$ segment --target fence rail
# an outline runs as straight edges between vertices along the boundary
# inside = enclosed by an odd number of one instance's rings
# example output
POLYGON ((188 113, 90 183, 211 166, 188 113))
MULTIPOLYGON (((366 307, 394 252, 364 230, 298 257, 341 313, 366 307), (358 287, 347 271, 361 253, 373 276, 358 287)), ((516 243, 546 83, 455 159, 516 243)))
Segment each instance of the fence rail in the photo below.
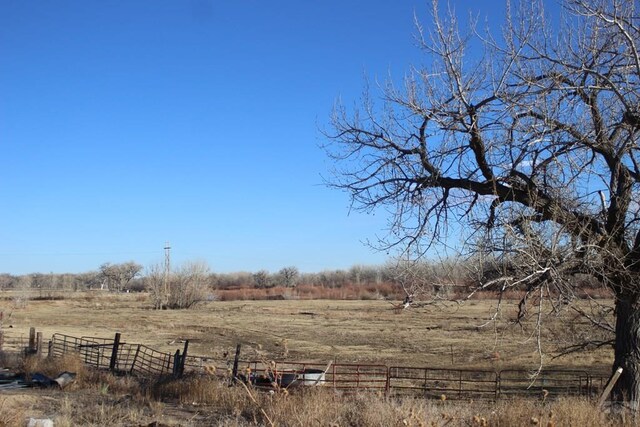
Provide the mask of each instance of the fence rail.
POLYGON ((56 357, 73 352, 79 354, 84 363, 93 367, 101 369, 109 369, 134 374, 162 375, 175 372, 176 366, 176 355, 160 352, 141 344, 116 343, 116 339, 111 339, 91 337, 84 337, 78 338, 60 334, 53 334, 50 344, 49 354, 56 357))
MULTIPOLYGON (((497 371, 483 370, 408 367, 377 364, 352 364, 332 363, 327 365, 311 362, 238 360, 237 365, 237 377, 249 382, 271 386, 274 382, 283 386, 292 386, 295 382, 329 387, 346 393, 371 391, 394 396, 419 396, 429 398, 441 398, 442 394, 448 399, 472 398, 493 400, 513 396, 534 396, 552 399, 559 396, 568 395, 594 396, 598 394, 605 379, 581 370, 543 370, 535 372, 525 370, 507 369, 497 371), (304 381, 314 372, 313 381, 304 381)), ((179 349, 175 354, 157 351, 144 345, 119 342, 119 334, 113 339, 90 337, 75 337, 55 333, 50 341, 49 355, 58 356, 72 352, 78 353, 86 364, 99 368, 106 368, 132 374, 152 375, 179 374, 185 371, 214 374, 230 379, 234 360, 186 355, 188 341, 181 356, 179 349)))
MULTIPOLYGON (((492 400, 513 396, 555 398, 566 395, 578 395, 592 397, 598 394, 602 387, 604 378, 590 375, 587 371, 571 370, 543 370, 538 372, 525 370, 503 370, 499 371, 483 370, 408 367, 365 364, 346 364, 332 363, 317 384, 348 392, 372 391, 394 396, 419 396, 429 398, 441 398, 443 394, 448 399, 465 399, 469 398, 492 400)), ((240 361, 239 375, 247 380, 250 376, 275 376, 312 371, 325 371, 326 366, 317 363, 272 361, 267 363, 260 361, 240 361)), ((227 369, 232 365, 227 361, 227 369)), ((209 363, 215 360, 210 358, 209 363)))
POLYGON ((439 397, 443 395, 450 397, 473 397, 494 398, 499 396, 500 382, 500 374, 494 371, 457 369, 419 368, 407 367, 389 367, 389 374, 390 388, 396 395, 415 394, 422 394, 426 397, 439 397))
POLYGON ((590 396, 595 391, 592 377, 588 372, 571 370, 544 370, 536 374, 523 370, 502 370, 500 373, 500 385, 499 389, 500 395, 508 396, 509 395, 535 394, 539 395, 543 394, 554 395, 586 395, 590 396))

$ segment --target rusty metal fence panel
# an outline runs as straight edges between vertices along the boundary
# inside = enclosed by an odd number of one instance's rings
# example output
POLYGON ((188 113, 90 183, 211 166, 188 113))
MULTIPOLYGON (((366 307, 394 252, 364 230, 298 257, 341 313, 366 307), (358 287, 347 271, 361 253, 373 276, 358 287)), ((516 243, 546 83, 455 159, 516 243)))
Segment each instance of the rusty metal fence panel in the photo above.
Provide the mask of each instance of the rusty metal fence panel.
POLYGON ((113 339, 94 337, 81 337, 78 346, 79 352, 85 363, 98 368, 109 368, 111 354, 113 349, 114 341, 113 339))
MULTIPOLYGON (((238 378, 255 385, 261 380, 265 386, 279 385, 287 386, 296 381, 300 384, 309 372, 322 373, 312 385, 324 386, 349 393, 362 391, 379 392, 391 395, 410 395, 434 398, 440 398, 443 394, 448 398, 476 398, 497 399, 502 397, 519 396, 553 398, 563 395, 594 396, 606 378, 592 377, 587 371, 573 370, 542 370, 534 375, 529 370, 506 369, 501 371, 388 366, 380 364, 335 364, 325 365, 314 362, 266 361, 241 361, 238 366, 238 378)), ((157 351, 144 345, 120 343, 114 369, 130 373, 149 375, 159 375, 176 373, 176 355, 157 351)), ((51 341, 50 354, 55 357, 71 352, 78 353, 85 363, 98 368, 109 368, 115 340, 95 337, 73 337, 61 334, 54 334, 51 341)), ((189 355, 184 361, 186 371, 214 374, 220 377, 230 378, 233 360, 189 355)))
POLYGON ((387 365, 361 364, 332 364, 327 374, 326 382, 334 388, 347 391, 373 391, 386 392, 389 390, 388 369, 387 365))
POLYGON ((503 370, 499 372, 500 378, 499 397, 520 396, 524 395, 553 398, 562 395, 584 395, 588 396, 592 394, 592 380, 589 374, 584 371, 568 370, 543 370, 539 372, 523 370, 503 370))
POLYGON ((481 370, 451 369, 400 367, 389 367, 389 387, 392 394, 396 395, 419 394, 425 397, 440 397, 444 395, 448 398, 496 398, 499 385, 499 375, 495 371, 481 370))
POLYGON ((389 388, 388 366, 376 364, 330 364, 327 370, 327 365, 311 362, 293 362, 273 361, 269 362, 257 361, 240 362, 239 377, 244 380, 253 381, 257 378, 274 378, 276 384, 283 376, 294 374, 299 378, 303 378, 311 372, 315 373, 324 372, 324 375, 313 381, 316 386, 328 386, 346 392, 375 391, 386 393, 389 388))
POLYGON ((154 375, 160 375, 172 373, 174 370, 174 366, 175 360, 172 354, 157 351, 149 347, 142 345, 137 345, 134 352, 133 350, 128 352, 128 360, 131 360, 130 367, 127 364, 122 366, 131 373, 154 375))
POLYGON ((75 353, 79 355, 84 363, 99 368, 109 368, 109 359, 113 345, 113 340, 101 338, 85 337, 79 338, 61 334, 53 334, 51 341, 50 354, 55 357, 59 357, 69 353, 75 353))
MULTIPOLYGON (((50 355, 57 357, 70 353, 77 353, 85 364, 101 369, 109 369, 115 340, 95 337, 84 337, 78 338, 60 334, 53 334, 51 341, 50 355)), ((174 369, 174 356, 168 353, 160 352, 144 345, 120 343, 118 347, 116 362, 114 368, 119 371, 133 373, 157 375, 172 373, 174 369)))
MULTIPOLYGON (((217 375, 230 374, 232 369, 233 361, 232 359, 227 359, 210 357, 193 355, 187 355, 187 356, 184 362, 185 372, 209 372, 214 371, 217 375)), ((250 362, 243 362, 244 366, 250 362)))
POLYGON ((72 352, 79 352, 79 344, 80 338, 55 333, 52 337, 49 351, 51 356, 57 357, 61 357, 65 354, 72 352))

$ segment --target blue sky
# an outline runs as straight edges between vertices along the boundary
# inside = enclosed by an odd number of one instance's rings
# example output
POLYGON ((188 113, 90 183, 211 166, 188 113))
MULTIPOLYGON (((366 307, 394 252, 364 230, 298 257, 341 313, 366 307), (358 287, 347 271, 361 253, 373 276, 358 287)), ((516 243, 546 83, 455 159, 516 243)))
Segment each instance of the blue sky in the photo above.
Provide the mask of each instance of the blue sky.
MULTIPOLYGON (((251 0, 43 1, 1 0, 0 5, 0 147, 3 165, 0 169, 0 272, 19 274, 34 272, 81 272, 96 269, 101 263, 134 260, 146 266, 163 260, 163 245, 170 241, 173 263, 204 259, 215 272, 274 270, 293 265, 306 272, 385 262, 387 255, 371 250, 361 242, 384 233, 386 217, 349 212, 348 196, 322 185, 331 165, 319 145, 334 101, 340 96, 349 106, 361 95, 364 75, 383 81, 389 73, 400 78, 410 64, 423 60, 413 41, 413 11, 426 19, 426 1, 266 1, 251 0)), ((503 8, 501 1, 486 1, 480 13, 492 13, 503 8)), ((476 1, 452 1, 458 10, 468 10, 476 1)))

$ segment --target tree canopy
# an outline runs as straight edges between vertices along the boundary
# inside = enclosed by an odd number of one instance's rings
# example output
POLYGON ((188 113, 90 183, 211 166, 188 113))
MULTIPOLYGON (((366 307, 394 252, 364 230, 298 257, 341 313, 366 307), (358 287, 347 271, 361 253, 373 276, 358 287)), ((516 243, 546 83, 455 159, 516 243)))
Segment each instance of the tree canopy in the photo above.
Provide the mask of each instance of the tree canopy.
POLYGON ((615 396, 630 401, 637 410, 640 391, 640 168, 638 161, 640 141, 640 9, 638 0, 564 0, 560 18, 552 20, 544 13, 544 1, 523 1, 516 6, 506 3, 506 20, 500 30, 481 31, 475 26, 462 33, 454 14, 442 12, 434 0, 431 23, 416 26, 426 66, 409 69, 402 85, 387 82, 375 96, 367 91, 359 108, 352 110, 336 105, 326 151, 338 162, 331 185, 349 193, 356 208, 367 210, 387 208, 391 230, 380 246, 423 256, 433 243, 446 240, 448 227, 466 231, 466 247, 501 263, 504 267, 500 276, 479 286, 496 285, 503 290, 514 286, 526 290, 519 309, 522 316, 532 295, 556 297, 564 303, 573 300, 577 274, 588 276, 610 288, 616 299, 615 365, 625 368, 615 396))

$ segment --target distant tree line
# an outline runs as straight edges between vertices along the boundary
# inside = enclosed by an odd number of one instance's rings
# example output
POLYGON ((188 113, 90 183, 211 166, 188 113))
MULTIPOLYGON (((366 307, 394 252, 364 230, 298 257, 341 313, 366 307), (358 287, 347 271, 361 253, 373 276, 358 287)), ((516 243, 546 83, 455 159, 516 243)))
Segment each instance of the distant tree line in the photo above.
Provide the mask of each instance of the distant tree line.
MULTIPOLYGON (((491 283, 491 277, 500 277, 511 270, 517 260, 487 259, 482 262, 450 258, 436 262, 394 260, 379 266, 355 265, 348 269, 327 270, 314 273, 303 273, 293 266, 284 267, 275 272, 261 270, 254 272, 214 273, 204 262, 187 262, 169 271, 161 264, 145 267, 132 261, 118 264, 104 263, 97 270, 76 274, 37 273, 22 275, 0 274, 0 291, 12 291, 10 296, 19 307, 34 299, 61 299, 68 292, 96 290, 106 292, 144 292, 148 294, 149 302, 155 309, 188 309, 203 301, 226 300, 301 299, 382 299, 400 302, 406 308, 415 302, 433 299, 482 298, 491 298, 500 294, 505 298, 519 298, 526 289, 511 289, 506 294, 497 281, 494 286, 484 286, 479 293, 477 283, 491 283)), ((610 297, 598 283, 591 283, 588 278, 575 277, 581 281, 582 294, 575 297, 610 297)))
MULTIPOLYGON (((411 295, 427 294, 434 295, 445 292, 451 288, 456 288, 459 292, 474 289, 479 282, 490 282, 492 277, 503 275, 514 267, 507 261, 487 260, 483 262, 466 262, 453 258, 439 261, 423 262, 391 261, 383 265, 355 265, 347 269, 328 270, 312 273, 302 273, 294 266, 284 267, 274 273, 269 271, 221 273, 211 272, 206 264, 201 262, 188 262, 166 275, 163 265, 153 265, 146 268, 132 261, 117 264, 103 263, 97 270, 72 274, 36 273, 24 275, 0 274, 0 290, 20 290, 33 289, 74 291, 101 290, 115 292, 150 292, 155 307, 172 308, 186 308, 201 300, 215 298, 215 292, 248 289, 268 290, 277 288, 294 290, 300 287, 316 287, 332 289, 367 287, 386 285, 397 288, 400 294, 411 295), (480 270, 469 271, 468 265, 481 266, 480 270)), ((597 283, 582 283, 587 288, 598 287, 597 283)), ((500 291, 490 286, 486 291, 500 291)))
MULTIPOLYGON (((300 285, 320 286, 329 288, 388 283, 399 283, 397 272, 397 264, 391 263, 380 266, 355 265, 346 270, 340 269, 309 273, 304 273, 294 266, 284 267, 274 273, 269 271, 221 273, 211 272, 205 264, 191 262, 171 272, 169 280, 177 280, 191 272, 197 271, 198 279, 202 286, 210 290, 252 288, 265 289, 277 287, 294 288, 300 285)), ((55 289, 71 291, 80 291, 98 289, 116 292, 131 292, 150 291, 164 284, 164 268, 160 265, 153 265, 146 269, 141 265, 132 261, 118 264, 104 263, 96 270, 87 272, 58 274, 50 273, 35 273, 23 275, 14 275, 0 272, 0 290, 7 290, 23 288, 46 289, 55 289)), ((437 263, 420 263, 422 280, 430 282, 463 284, 468 280, 467 273, 445 261, 437 263)))

